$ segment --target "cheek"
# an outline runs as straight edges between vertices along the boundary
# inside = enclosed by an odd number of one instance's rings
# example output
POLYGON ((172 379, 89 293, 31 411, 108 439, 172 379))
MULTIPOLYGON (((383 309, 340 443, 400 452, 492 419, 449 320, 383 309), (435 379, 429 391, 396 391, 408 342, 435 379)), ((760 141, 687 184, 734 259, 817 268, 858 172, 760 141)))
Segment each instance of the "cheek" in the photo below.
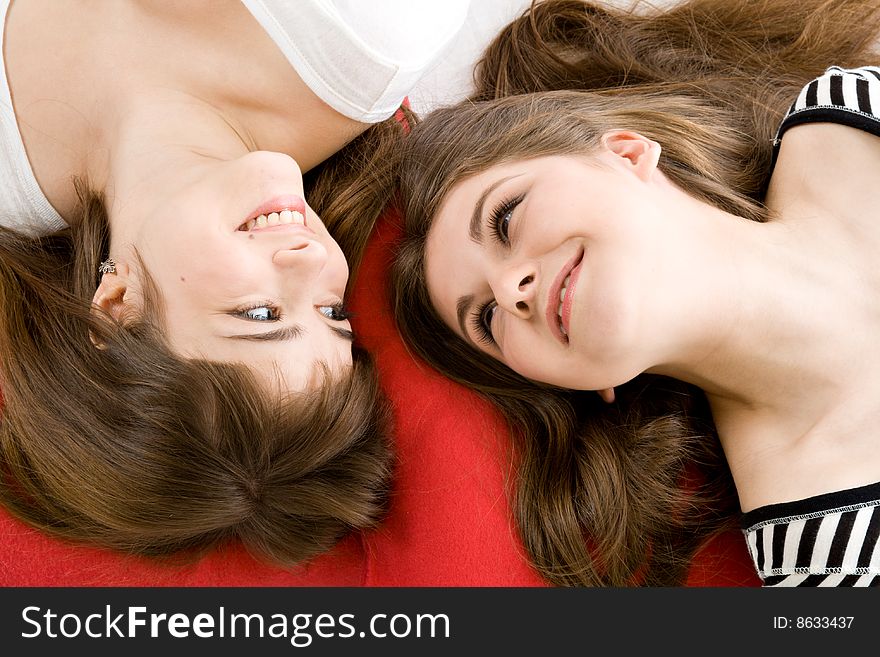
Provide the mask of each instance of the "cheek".
POLYGON ((168 263, 160 278, 167 287, 167 294, 177 297, 183 303, 202 304, 207 301, 247 294, 251 293, 256 282, 266 279, 263 270, 255 266, 253 261, 239 254, 206 250, 186 258, 168 263))
POLYGON ((595 370, 590 362, 582 362, 575 354, 553 349, 533 347, 529 352, 520 352, 506 359, 506 364, 517 373, 530 380, 569 389, 586 390, 598 389, 602 386, 596 384, 595 370))
MULTIPOLYGON (((452 331, 458 333, 460 329, 458 324, 455 299, 460 292, 456 287, 457 282, 449 272, 438 266, 439 259, 435 257, 426 257, 425 266, 425 286, 429 301, 433 309, 442 319, 445 325, 452 331)), ((469 318, 466 324, 470 324, 469 318)))
POLYGON ((624 374, 621 368, 628 364, 620 360, 606 358, 602 353, 608 344, 601 344, 597 341, 586 344, 571 343, 567 347, 557 343, 551 338, 546 338, 512 328, 505 336, 503 355, 503 361, 508 367, 522 376, 531 380, 570 389, 583 390, 596 390, 617 385, 633 377, 631 373, 624 374))
POLYGON ((229 285, 242 278, 241 267, 233 260, 229 262, 227 266, 218 266, 220 261, 212 261, 208 258, 193 258, 189 262, 183 263, 173 270, 174 281, 190 291, 204 286, 215 284, 219 286, 229 285))
POLYGON ((328 260, 324 269, 331 287, 338 290, 341 296, 347 286, 349 275, 349 269, 347 261, 340 247, 334 241, 328 248, 328 260))
POLYGON ((561 346, 552 342, 543 336, 535 334, 526 326, 515 321, 506 321, 498 332, 499 343, 503 345, 503 362, 512 370, 529 379, 546 383, 557 384, 556 378, 564 370, 565 354, 561 352, 561 346))

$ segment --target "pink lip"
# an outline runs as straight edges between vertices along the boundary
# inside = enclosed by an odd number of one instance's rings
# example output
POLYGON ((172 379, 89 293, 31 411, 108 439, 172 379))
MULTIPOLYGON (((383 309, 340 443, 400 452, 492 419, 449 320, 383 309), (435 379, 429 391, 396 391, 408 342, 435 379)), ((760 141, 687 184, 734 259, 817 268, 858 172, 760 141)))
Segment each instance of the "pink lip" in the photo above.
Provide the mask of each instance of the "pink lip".
POLYGON ((286 209, 300 212, 305 218, 306 214, 306 207, 304 199, 298 195, 281 195, 268 200, 260 205, 249 215, 241 222, 242 224, 257 217, 262 214, 267 215, 273 212, 279 212, 286 209))
POLYGON ((566 297, 562 309, 561 320, 566 333, 570 333, 570 318, 572 301, 577 279, 581 268, 584 252, 581 250, 566 263, 554 279, 548 291, 547 306, 545 317, 551 332, 559 341, 566 345, 569 343, 569 339, 562 332, 559 327, 559 317, 558 312, 560 292, 566 277, 570 276, 566 297))
POLYGON ((311 229, 304 225, 292 224, 280 224, 272 226, 256 227, 256 226, 247 231, 248 234, 259 232, 261 233, 268 232, 302 233, 312 236, 315 234, 311 229))

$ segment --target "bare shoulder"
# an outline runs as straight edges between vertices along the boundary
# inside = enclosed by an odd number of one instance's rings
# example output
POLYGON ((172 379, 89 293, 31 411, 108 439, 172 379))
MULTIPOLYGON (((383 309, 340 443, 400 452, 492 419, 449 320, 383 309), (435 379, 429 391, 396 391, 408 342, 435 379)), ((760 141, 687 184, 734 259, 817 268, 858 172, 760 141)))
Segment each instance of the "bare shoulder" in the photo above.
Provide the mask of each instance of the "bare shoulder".
POLYGON ((781 143, 777 162, 771 179, 766 201, 771 208, 789 205, 794 202, 801 206, 810 205, 834 216, 841 213, 880 219, 880 187, 877 182, 880 171, 880 137, 856 128, 831 122, 825 123, 807 123, 793 127, 787 131, 781 143))

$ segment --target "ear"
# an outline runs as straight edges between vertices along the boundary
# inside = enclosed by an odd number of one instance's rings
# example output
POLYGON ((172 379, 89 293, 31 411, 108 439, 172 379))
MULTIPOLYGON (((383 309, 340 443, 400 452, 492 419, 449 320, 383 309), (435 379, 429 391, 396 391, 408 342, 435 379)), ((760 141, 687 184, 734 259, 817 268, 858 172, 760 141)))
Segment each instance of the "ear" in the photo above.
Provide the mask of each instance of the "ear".
POLYGON ((661 151, 659 143, 633 131, 615 130, 604 134, 601 139, 602 145, 621 162, 641 179, 646 182, 650 180, 657 168, 661 151))
POLYGON ((122 325, 127 314, 133 311, 130 292, 131 288, 130 269, 126 263, 117 263, 115 272, 103 274, 101 280, 92 300, 93 308, 97 307, 107 313, 116 322, 122 325))
POLYGON ((596 391, 605 403, 609 404, 613 403, 615 399, 615 395, 614 388, 604 389, 596 391))

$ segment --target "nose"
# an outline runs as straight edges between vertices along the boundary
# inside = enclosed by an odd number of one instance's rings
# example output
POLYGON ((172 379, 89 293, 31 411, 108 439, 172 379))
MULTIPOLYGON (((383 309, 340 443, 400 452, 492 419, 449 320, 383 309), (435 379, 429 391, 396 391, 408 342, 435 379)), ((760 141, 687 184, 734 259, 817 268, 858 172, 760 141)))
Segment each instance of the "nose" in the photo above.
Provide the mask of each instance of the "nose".
POLYGON ((501 308, 515 316, 525 319, 529 319, 536 310, 537 271, 537 267, 532 263, 524 263, 509 267, 501 271, 494 283, 490 282, 496 301, 501 308))
POLYGON ((301 281, 303 277, 311 278, 317 277, 327 263, 328 255, 326 247, 318 241, 310 239, 304 236, 299 236, 285 244, 275 252, 272 258, 273 264, 277 267, 295 275, 301 281))

